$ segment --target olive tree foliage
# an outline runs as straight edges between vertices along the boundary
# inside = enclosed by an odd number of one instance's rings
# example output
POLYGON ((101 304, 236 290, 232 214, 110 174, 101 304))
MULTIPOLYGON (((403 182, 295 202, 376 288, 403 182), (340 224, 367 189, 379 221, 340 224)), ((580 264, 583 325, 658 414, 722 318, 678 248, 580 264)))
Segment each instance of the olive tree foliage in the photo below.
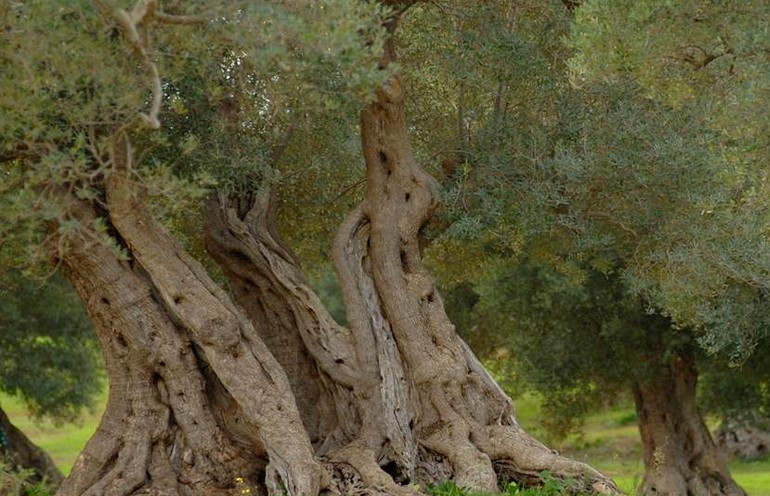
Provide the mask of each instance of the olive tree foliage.
POLYGON ((685 329, 672 332, 670 319, 648 312, 642 300, 631 295, 618 278, 586 267, 579 278, 564 274, 542 259, 499 262, 498 276, 474 288, 479 294, 479 303, 472 311, 480 325, 501 329, 495 346, 513 349, 511 359, 514 369, 527 387, 541 395, 543 412, 538 421, 555 439, 580 432, 586 415, 595 412, 614 400, 628 396, 634 382, 650 381, 678 349, 692 346, 693 336, 685 329))
MULTIPOLYGON (((570 60, 571 81, 580 87, 589 87, 598 82, 616 82, 633 78, 647 97, 671 108, 672 112, 695 111, 711 135, 701 146, 715 157, 711 161, 720 167, 702 178, 713 192, 723 191, 706 202, 692 198, 693 207, 701 209, 701 222, 691 216, 656 253, 636 256, 628 266, 628 284, 670 314, 676 322, 704 327, 699 341, 710 351, 724 350, 739 361, 749 355, 756 343, 767 334, 766 305, 768 261, 766 243, 767 221, 768 95, 770 80, 767 53, 770 37, 761 19, 769 13, 765 2, 744 2, 739 5, 727 2, 610 2, 593 1, 578 8, 568 45, 576 52, 570 60)), ((707 169, 694 168, 689 174, 710 173, 707 169)), ((683 187, 673 177, 668 189, 683 187)))
MULTIPOLYGON (((191 202, 213 185, 233 191, 253 186, 255 180, 267 186, 281 174, 272 168, 271 151, 280 145, 290 129, 302 128, 311 115, 328 114, 329 109, 355 110, 357 102, 365 101, 386 75, 372 70, 383 41, 378 27, 384 11, 355 2, 215 3, 166 3, 163 17, 151 25, 123 34, 122 16, 112 19, 120 6, 105 2, 64 1, 50 2, 6 2, 0 7, 4 25, 2 51, 2 111, 3 204, 2 243, 4 262, 24 267, 48 258, 51 249, 66 253, 68 237, 83 235, 75 220, 61 218, 68 210, 49 192, 63 183, 77 199, 103 201, 100 185, 110 168, 103 162, 106 134, 122 127, 138 129, 134 140, 141 145, 144 160, 135 180, 143 182, 159 213, 167 219, 185 217, 193 207, 191 202), (234 127, 225 112, 229 101, 247 116, 234 127), (47 245, 46 225, 56 222, 58 246, 47 245), (370 45, 360 43, 361 36, 369 36, 370 45), (141 46, 149 38, 149 51, 141 46)), ((98 218, 94 227, 97 232, 106 230, 98 218)))
POLYGON ((767 333, 765 296, 768 285, 766 170, 767 34, 761 22, 766 6, 760 2, 737 5, 717 2, 634 2, 606 3, 595 1, 566 11, 560 3, 513 3, 506 13, 469 5, 462 15, 450 9, 441 13, 447 46, 457 46, 458 55, 432 58, 415 77, 437 95, 454 94, 456 103, 417 109, 418 118, 433 123, 433 132, 420 136, 441 152, 450 178, 444 183, 448 223, 437 230, 430 258, 437 260, 451 256, 462 256, 468 263, 439 266, 448 282, 485 277, 483 258, 491 254, 507 256, 534 250, 568 274, 574 261, 604 271, 616 271, 629 289, 679 325, 690 328, 710 352, 722 351, 739 363, 767 333), (484 30, 464 29, 475 20, 484 30), (437 79, 455 83, 437 85, 437 79))
MULTIPOLYGON (((449 256, 469 262, 446 264, 446 279, 455 282, 469 277, 479 281, 481 296, 498 303, 486 307, 490 329, 517 331, 511 352, 524 362, 523 370, 543 389, 549 390, 552 408, 585 410, 600 389, 631 385, 636 400, 648 471, 643 484, 644 492, 743 494, 731 479, 695 406, 697 341, 711 352, 721 351, 735 363, 745 360, 768 333, 766 298, 770 249, 766 237, 767 209, 764 162, 766 118, 755 111, 767 103, 757 95, 765 85, 764 28, 756 21, 767 7, 759 3, 738 9, 733 4, 588 2, 568 12, 518 2, 494 20, 482 7, 455 19, 450 29, 461 47, 474 47, 476 57, 445 59, 431 65, 456 82, 457 106, 442 109, 457 124, 443 132, 451 175, 445 183, 451 225, 438 235, 431 249, 436 260, 449 256), (597 372, 591 345, 618 351, 605 371, 597 372), (487 17, 490 28, 464 36, 464 22, 487 17), (624 368, 626 345, 636 351, 637 368, 624 368), (734 42, 727 54, 719 52, 720 29, 734 42), (697 61, 691 47, 704 46, 707 35, 716 40, 697 61), (664 453, 670 461, 663 469, 655 464, 655 453, 664 453), (533 36, 524 26, 533 26, 553 36, 533 36), (696 454, 667 449, 674 446, 692 446, 696 454), (480 263, 486 257, 503 259, 502 265, 480 263), (696 442, 672 442, 684 432, 696 442), (515 258, 519 256, 535 266, 520 268, 515 258), (696 470, 685 462, 694 458, 704 461, 696 470), (699 25, 693 29, 682 29, 688 20, 699 25), (510 29, 506 44, 498 33, 510 29), (509 76, 523 73, 529 76, 517 81, 509 76), (517 57, 526 62, 505 64, 517 57), (720 66, 723 56, 733 63, 720 66), (749 115, 757 125, 745 125, 749 115)), ((483 336, 483 320, 477 311, 472 337, 483 336)))
MULTIPOLYGON (((706 235, 722 235, 736 218, 704 211, 705 206, 724 204, 733 192, 719 180, 725 166, 722 158, 707 147, 714 135, 697 114, 682 108, 673 113, 669 108, 644 97, 636 83, 618 83, 564 97, 560 125, 554 132, 551 153, 544 153, 535 165, 539 178, 527 178, 534 198, 541 206, 539 219, 527 228, 529 239, 516 251, 504 252, 488 241, 485 250, 493 261, 475 278, 478 302, 473 310, 475 324, 465 330, 471 340, 484 340, 484 329, 497 329, 497 339, 485 344, 488 350, 509 346, 517 369, 529 385, 546 394, 546 409, 552 417, 544 421, 559 434, 572 428, 611 391, 627 391, 631 383, 648 381, 678 349, 693 350, 694 338, 715 329, 698 330, 673 323, 662 308, 632 285, 641 281, 649 285, 659 276, 654 267, 685 241, 708 243, 706 235)), ((760 305, 753 305, 753 329, 762 332, 767 310, 760 305)), ((757 235, 751 248, 764 247, 757 235)), ((699 282, 691 279, 689 283, 698 288, 699 282)))
POLYGON ((5 394, 19 397, 35 417, 48 417, 60 422, 76 420, 83 409, 93 407, 94 396, 101 390, 102 366, 92 326, 70 285, 60 276, 54 277, 46 284, 26 279, 17 274, 12 279, 3 282, 0 288, 0 364, 2 368, 0 387, 5 394))

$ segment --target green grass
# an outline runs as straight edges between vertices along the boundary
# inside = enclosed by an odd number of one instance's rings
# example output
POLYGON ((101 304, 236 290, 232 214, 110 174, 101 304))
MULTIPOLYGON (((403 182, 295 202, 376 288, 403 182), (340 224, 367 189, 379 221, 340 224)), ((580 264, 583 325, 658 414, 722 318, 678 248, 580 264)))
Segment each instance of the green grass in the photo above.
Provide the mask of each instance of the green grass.
POLYGON ((0 404, 14 425, 21 430, 36 444, 46 451, 64 474, 68 474, 77 456, 97 428, 106 400, 106 390, 99 398, 94 412, 85 412, 81 419, 76 423, 57 425, 49 421, 38 422, 28 414, 22 403, 15 398, 0 394, 0 404))
MULTIPOLYGON (((632 407, 628 405, 619 405, 593 415, 586 419, 584 435, 580 436, 572 436, 563 441, 547 443, 553 448, 564 454, 587 463, 613 478, 620 488, 628 494, 633 494, 643 475, 642 449, 632 407)), ((770 496, 770 458, 759 462, 748 462, 734 461, 730 463, 731 474, 750 496, 770 496)), ((544 439, 545 434, 537 423, 539 408, 537 398, 528 395, 515 401, 518 419, 522 426, 544 439)), ((707 423, 712 430, 718 423, 713 419, 708 419, 707 423)))
MULTIPOLYGON (((615 479, 620 488, 631 495, 641 479, 643 468, 641 457, 642 451, 632 409, 625 404, 601 412, 588 418, 585 427, 585 433, 581 436, 573 436, 564 441, 547 443, 562 453, 588 463, 615 479)), ((106 399, 106 390, 99 399, 97 411, 85 414, 78 424, 55 425, 50 422, 38 423, 28 415, 23 406, 18 400, 0 394, 0 403, 15 425, 21 429, 37 444, 47 451, 65 474, 69 472, 78 454, 97 427, 106 399)), ((770 459, 759 462, 731 462, 730 467, 733 475, 750 496, 770 496, 770 459)), ((517 416, 522 425, 541 440, 547 436, 538 425, 539 403, 536 397, 526 396, 515 401, 517 416)), ((452 493, 451 488, 445 487, 443 493, 452 493)))

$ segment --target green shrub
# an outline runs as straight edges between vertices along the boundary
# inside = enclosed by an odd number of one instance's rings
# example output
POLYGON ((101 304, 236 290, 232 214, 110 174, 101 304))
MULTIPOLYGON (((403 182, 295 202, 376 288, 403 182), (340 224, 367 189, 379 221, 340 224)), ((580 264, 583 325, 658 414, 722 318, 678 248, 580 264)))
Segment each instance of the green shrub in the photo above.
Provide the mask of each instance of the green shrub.
POLYGON ((5 461, 0 458, 0 494, 11 496, 51 496, 50 488, 45 484, 41 482, 32 482, 33 470, 15 470, 5 461))
MULTIPOLYGON (((502 496, 576 496, 584 493, 577 491, 575 482, 572 478, 560 479, 553 476, 548 471, 544 471, 539 474, 540 478, 543 482, 543 486, 526 488, 512 481, 506 485, 504 492, 498 493, 502 496)), ((471 492, 459 487, 452 481, 446 481, 437 485, 431 486, 428 489, 431 496, 491 496, 496 493, 471 492)))

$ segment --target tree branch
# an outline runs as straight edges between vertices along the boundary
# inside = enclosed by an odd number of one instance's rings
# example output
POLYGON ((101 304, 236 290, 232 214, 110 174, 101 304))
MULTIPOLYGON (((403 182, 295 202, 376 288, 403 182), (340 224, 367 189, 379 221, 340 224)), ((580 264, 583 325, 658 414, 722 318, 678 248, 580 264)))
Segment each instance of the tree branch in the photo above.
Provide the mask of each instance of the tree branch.
POLYGON ((195 16, 177 16, 164 13, 158 9, 158 0, 139 0, 130 12, 112 5, 105 0, 93 0, 103 12, 111 17, 116 21, 124 36, 140 59, 150 75, 152 87, 152 100, 149 112, 139 114, 140 119, 144 124, 153 129, 160 129, 160 122, 158 118, 162 103, 162 85, 160 75, 157 66, 148 53, 148 43, 141 38, 138 27, 153 19, 165 24, 197 24, 206 22, 206 18, 195 16))

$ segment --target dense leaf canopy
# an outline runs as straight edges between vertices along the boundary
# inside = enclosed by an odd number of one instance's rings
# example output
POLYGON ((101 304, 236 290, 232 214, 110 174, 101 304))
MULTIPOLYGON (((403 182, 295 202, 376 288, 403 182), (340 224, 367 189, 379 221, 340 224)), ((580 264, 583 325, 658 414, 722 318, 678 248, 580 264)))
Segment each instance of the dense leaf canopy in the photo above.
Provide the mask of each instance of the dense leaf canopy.
POLYGON ((57 421, 75 421, 83 407, 92 407, 95 396, 102 388, 102 365, 98 346, 92 325, 70 285, 59 276, 52 278, 45 285, 24 279, 17 274, 12 278, 5 280, 0 287, 0 390, 9 395, 20 397, 33 415, 50 417, 57 421))

